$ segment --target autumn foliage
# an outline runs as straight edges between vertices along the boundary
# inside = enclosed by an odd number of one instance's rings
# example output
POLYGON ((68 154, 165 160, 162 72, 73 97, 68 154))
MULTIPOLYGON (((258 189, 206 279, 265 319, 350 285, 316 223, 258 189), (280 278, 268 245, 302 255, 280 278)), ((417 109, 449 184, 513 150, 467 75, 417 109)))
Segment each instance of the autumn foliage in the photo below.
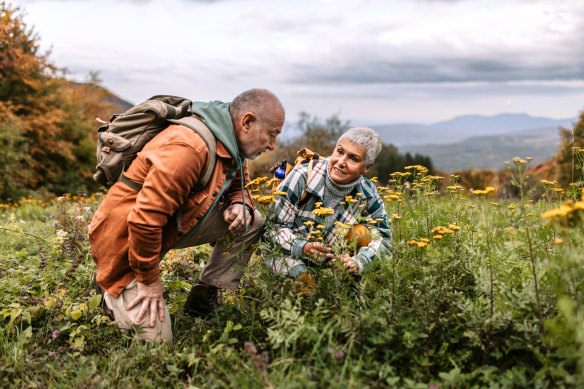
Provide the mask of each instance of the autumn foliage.
POLYGON ((23 21, 19 9, 0 2, 0 200, 15 200, 32 192, 57 193, 84 191, 98 187, 91 181, 91 174, 94 169, 95 141, 92 137, 95 127, 95 117, 108 116, 115 108, 107 99, 109 92, 92 82, 85 84, 74 83, 66 79, 64 72, 51 63, 46 55, 39 53, 38 37, 23 21))

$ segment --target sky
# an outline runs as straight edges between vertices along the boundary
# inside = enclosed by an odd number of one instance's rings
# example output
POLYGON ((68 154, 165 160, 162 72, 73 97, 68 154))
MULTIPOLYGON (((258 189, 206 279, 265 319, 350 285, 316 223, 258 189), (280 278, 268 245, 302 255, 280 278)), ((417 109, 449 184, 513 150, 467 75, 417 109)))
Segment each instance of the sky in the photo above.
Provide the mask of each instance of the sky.
POLYGON ((562 119, 576 117, 584 107, 584 0, 212 0, 7 0, 24 11, 24 21, 39 35, 42 51, 50 51, 49 59, 56 65, 67 69, 69 79, 87 81, 90 72, 98 72, 103 86, 132 103, 138 103, 156 94, 173 94, 201 101, 230 101, 242 91, 255 87, 269 89, 279 97, 287 112, 287 122, 296 121, 301 110, 323 119, 335 114, 355 125, 368 125, 406 122, 431 123, 469 114, 525 113, 535 116, 562 119))

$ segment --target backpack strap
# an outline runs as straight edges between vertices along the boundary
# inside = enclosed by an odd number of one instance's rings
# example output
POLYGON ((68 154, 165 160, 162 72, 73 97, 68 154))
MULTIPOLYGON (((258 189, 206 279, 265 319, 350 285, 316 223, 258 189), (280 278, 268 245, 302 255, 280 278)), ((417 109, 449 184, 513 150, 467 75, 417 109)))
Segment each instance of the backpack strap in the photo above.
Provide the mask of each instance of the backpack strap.
POLYGON ((212 176, 216 162, 217 156, 217 149, 216 138, 206 125, 201 120, 193 116, 192 116, 174 120, 168 120, 169 122, 185 126, 196 132, 203 140, 206 144, 209 151, 209 161, 207 167, 201 174, 198 181, 191 192, 195 192, 200 190, 206 186, 212 176))
MULTIPOLYGON (((315 163, 319 161, 318 159, 311 159, 309 163, 308 164, 308 170, 306 182, 306 187, 308 187, 308 183, 315 163)), ((303 206, 305 205, 307 201, 307 197, 308 193, 306 192, 306 188, 305 188, 301 196, 300 200, 298 204, 299 206, 303 206)))

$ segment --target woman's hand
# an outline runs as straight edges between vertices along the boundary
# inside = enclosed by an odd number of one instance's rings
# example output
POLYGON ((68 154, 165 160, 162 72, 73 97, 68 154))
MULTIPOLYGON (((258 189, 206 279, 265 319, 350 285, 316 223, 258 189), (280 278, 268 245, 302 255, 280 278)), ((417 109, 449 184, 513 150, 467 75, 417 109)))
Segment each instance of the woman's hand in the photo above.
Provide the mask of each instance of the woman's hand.
POLYGON ((320 259, 324 258, 331 259, 335 256, 331 252, 331 248, 327 246, 320 242, 307 242, 304 246, 302 251, 304 255, 308 257, 320 259))
POLYGON ((338 260, 342 262, 341 263, 347 270, 347 271, 351 273, 355 273, 359 271, 359 267, 358 265, 350 255, 345 253, 337 257, 333 257, 331 260, 332 263, 334 263, 338 260))

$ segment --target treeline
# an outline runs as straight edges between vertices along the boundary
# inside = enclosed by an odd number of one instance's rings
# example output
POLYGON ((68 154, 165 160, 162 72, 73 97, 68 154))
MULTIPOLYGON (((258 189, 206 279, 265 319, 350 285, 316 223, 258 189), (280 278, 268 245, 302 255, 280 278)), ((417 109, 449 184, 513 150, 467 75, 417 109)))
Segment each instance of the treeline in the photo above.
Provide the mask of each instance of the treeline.
POLYGON ((19 9, 1 2, 0 7, 0 200, 5 201, 14 201, 33 192, 40 193, 59 193, 94 190, 98 188, 91 178, 95 167, 95 117, 107 118, 117 108, 110 102, 113 95, 97 85, 95 77, 84 84, 73 83, 65 78, 65 71, 52 64, 45 55, 40 53, 37 35, 24 23, 19 9))
MULTIPOLYGON (((285 159, 292 165, 297 157, 297 152, 303 148, 307 148, 323 156, 329 156, 332 152, 340 135, 352 126, 349 121, 343 121, 335 114, 326 119, 322 120, 303 111, 298 121, 294 126, 299 135, 290 140, 278 142, 275 152, 265 153, 256 161, 250 161, 250 176, 262 176, 270 174, 270 170, 278 163, 285 159)), ((394 145, 383 144, 382 149, 373 166, 367 174, 367 177, 379 177, 381 182, 386 182, 389 178, 389 174, 396 171, 403 171, 404 167, 412 165, 423 165, 433 172, 433 163, 429 157, 417 154, 413 155, 409 153, 400 154, 394 145)), ((289 127, 283 131, 290 131, 289 127)))

